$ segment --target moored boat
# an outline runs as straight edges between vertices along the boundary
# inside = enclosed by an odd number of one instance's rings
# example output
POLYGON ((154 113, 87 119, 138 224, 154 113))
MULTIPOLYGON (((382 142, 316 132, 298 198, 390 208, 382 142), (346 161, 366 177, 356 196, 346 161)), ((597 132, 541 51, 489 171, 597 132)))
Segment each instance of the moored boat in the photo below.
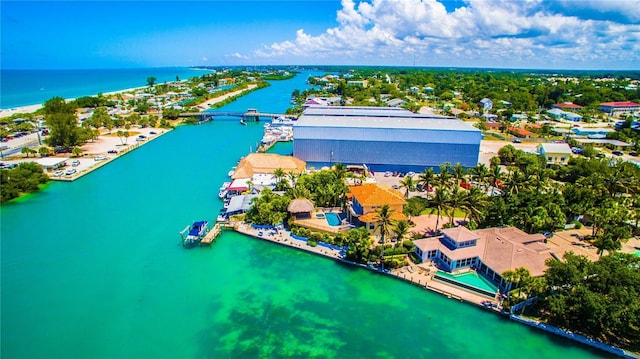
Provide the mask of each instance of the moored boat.
POLYGON ((208 230, 208 221, 204 220, 194 222, 191 226, 186 228, 181 234, 183 238, 182 243, 185 248, 190 248, 195 246, 199 244, 201 240, 206 234, 208 230), (186 236, 184 235, 187 231, 186 236))

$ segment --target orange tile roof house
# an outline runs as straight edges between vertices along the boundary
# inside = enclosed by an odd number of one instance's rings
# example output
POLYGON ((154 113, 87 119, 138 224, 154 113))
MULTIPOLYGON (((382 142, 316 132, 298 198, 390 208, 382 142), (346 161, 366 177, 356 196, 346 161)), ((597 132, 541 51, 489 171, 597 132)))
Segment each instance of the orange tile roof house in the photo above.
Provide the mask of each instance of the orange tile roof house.
POLYGON ((550 258, 554 258, 549 247, 547 248, 545 235, 539 234, 528 234, 514 227, 494 228, 483 229, 472 231, 464 227, 457 227, 442 230, 443 236, 421 239, 414 241, 416 254, 424 261, 436 261, 440 267, 450 272, 466 268, 475 268, 478 272, 499 285, 501 289, 508 289, 510 283, 503 283, 501 275, 507 270, 513 270, 519 267, 526 267, 534 277, 543 275, 546 268, 545 261, 550 258))
POLYGON ((372 229, 377 219, 376 209, 388 204, 393 211, 391 218, 397 220, 402 220, 407 218, 402 214, 403 208, 406 202, 401 193, 389 187, 376 184, 364 184, 362 185, 349 187, 351 198, 350 211, 351 220, 365 225, 368 229, 372 229))

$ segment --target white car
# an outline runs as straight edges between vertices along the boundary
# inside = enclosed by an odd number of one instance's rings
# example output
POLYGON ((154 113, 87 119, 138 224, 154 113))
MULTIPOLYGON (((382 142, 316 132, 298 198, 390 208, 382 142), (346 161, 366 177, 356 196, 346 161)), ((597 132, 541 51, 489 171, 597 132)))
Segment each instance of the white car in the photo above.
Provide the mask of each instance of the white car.
POLYGON ((80 165, 80 161, 79 160, 75 160, 72 162, 72 166, 75 167, 79 166, 80 165))
POLYGON ((56 170, 58 171, 55 171, 53 175, 56 177, 59 177, 63 175, 64 173, 64 171, 60 170, 56 170))
POLYGON ((72 175, 76 173, 76 169, 72 168, 67 170, 63 173, 67 176, 68 176, 72 175))
POLYGON ((96 156, 98 157, 94 157, 95 162, 96 161, 99 161, 106 160, 106 157, 104 156, 96 156))

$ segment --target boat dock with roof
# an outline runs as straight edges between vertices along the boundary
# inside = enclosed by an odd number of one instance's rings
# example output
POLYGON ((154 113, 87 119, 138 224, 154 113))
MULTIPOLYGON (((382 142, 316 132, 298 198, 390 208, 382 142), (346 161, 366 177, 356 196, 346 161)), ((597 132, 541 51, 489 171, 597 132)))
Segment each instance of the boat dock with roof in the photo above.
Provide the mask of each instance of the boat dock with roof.
POLYGON ((197 221, 180 232, 182 245, 186 248, 191 248, 197 246, 211 245, 212 243, 222 231, 223 224, 217 223, 210 229, 208 225, 208 221, 197 221))

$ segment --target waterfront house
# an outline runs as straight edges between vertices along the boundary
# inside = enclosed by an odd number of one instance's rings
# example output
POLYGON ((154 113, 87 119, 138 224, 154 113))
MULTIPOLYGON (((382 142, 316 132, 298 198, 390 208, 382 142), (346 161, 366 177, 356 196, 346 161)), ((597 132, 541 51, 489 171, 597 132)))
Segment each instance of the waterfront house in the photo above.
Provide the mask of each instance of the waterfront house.
POLYGON ((252 194, 248 194, 246 195, 239 195, 231 197, 227 208, 225 214, 228 217, 234 215, 245 213, 251 209, 252 205, 252 200, 259 196, 252 194))
POLYGON ((472 231, 464 227, 442 229, 442 236, 415 240, 415 254, 424 262, 434 261, 442 269, 447 272, 457 272, 472 268, 485 277, 497 284, 504 290, 510 288, 510 283, 504 283, 501 275, 507 270, 514 270, 519 267, 527 268, 533 276, 542 276, 546 267, 545 261, 553 256, 550 249, 546 244, 546 237, 541 234, 528 234, 514 227, 492 228, 476 230, 472 231))
POLYGON ((351 200, 349 204, 349 214, 351 222, 360 225, 364 225, 367 229, 372 230, 375 228, 375 224, 378 220, 376 210, 384 205, 388 205, 393 212, 391 216, 392 220, 406 220, 406 216, 402 213, 406 201, 400 192, 390 187, 373 183, 368 183, 349 187, 349 196, 351 200))
POLYGON ((566 164, 572 155, 571 147, 566 143, 543 143, 538 146, 538 151, 546 160, 548 164, 566 164))

